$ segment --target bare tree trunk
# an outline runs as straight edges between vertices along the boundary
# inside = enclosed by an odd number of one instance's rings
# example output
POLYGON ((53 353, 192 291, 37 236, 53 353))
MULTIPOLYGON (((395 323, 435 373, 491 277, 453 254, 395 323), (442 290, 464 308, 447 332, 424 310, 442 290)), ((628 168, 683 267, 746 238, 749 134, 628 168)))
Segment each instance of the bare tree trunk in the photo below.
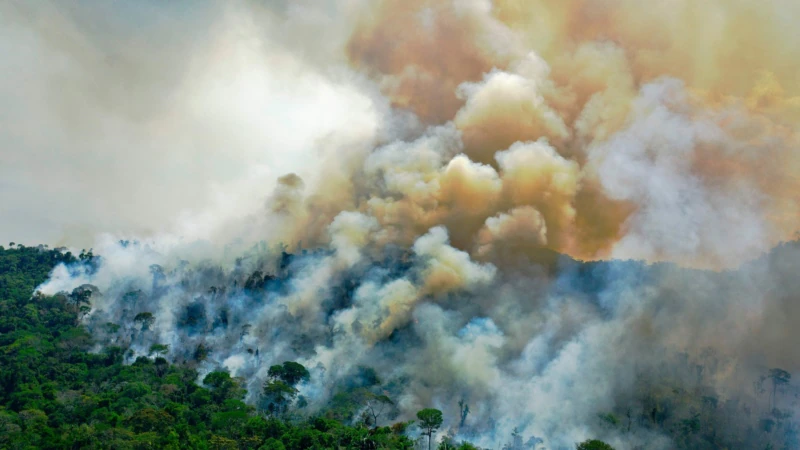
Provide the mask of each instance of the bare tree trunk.
POLYGON ((771 407, 769 412, 770 412, 775 409, 775 401, 777 384, 775 380, 773 378, 773 389, 771 399, 771 407))

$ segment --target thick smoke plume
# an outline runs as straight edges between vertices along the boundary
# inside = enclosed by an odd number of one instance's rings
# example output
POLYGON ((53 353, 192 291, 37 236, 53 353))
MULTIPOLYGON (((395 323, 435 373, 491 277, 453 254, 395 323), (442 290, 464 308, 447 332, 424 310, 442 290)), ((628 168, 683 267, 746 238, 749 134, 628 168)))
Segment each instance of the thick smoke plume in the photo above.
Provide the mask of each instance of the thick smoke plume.
MULTIPOLYGON (((358 366, 373 366, 391 385, 402 418, 427 405, 445 410, 449 432, 490 447, 505 443, 515 428, 532 444, 561 449, 598 434, 621 448, 670 448, 675 443, 636 417, 656 423, 693 412, 664 404, 654 392, 667 386, 713 399, 721 412, 763 403, 751 383, 771 367, 799 370, 793 276, 800 255, 793 246, 748 264, 797 231, 800 160, 800 30, 792 24, 800 5, 793 0, 730 0, 647 2, 628 0, 333 0, 325 1, 133 4, 13 2, 0 6, 4 70, 0 160, 2 237, 83 245, 91 238, 100 260, 89 266, 59 267, 41 290, 49 294, 87 284, 98 286, 86 324, 103 339, 123 341, 143 355, 153 343, 169 344, 173 360, 190 360, 200 346, 211 350, 201 369, 224 367, 248 380, 253 400, 270 364, 291 358, 315 369, 303 391, 319 410, 358 366), (626 431, 598 423, 598 414, 627 409, 631 418, 626 431), (469 402, 472 413, 461 422, 455 398, 469 402), (149 327, 133 320, 143 311, 156 317, 149 327), (101 326, 109 321, 123 326, 115 335, 101 326), (657 265, 598 261, 636 259, 657 265)), ((758 420, 731 413, 720 427, 745 430, 758 420)))

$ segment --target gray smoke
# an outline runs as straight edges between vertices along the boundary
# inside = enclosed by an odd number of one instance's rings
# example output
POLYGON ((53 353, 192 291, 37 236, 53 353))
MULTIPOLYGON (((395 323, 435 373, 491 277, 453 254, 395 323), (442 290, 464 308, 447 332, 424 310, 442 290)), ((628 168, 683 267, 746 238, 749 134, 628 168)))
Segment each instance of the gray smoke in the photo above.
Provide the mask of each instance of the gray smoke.
MULTIPOLYGON (((350 246, 375 224, 358 222, 364 217, 342 216, 331 228, 337 247, 293 256, 262 244, 230 267, 206 262, 173 261, 144 244, 107 244, 97 269, 87 266, 59 267, 41 290, 50 294, 90 282, 103 293, 92 298, 92 311, 84 322, 105 345, 128 345, 137 355, 147 355, 151 344, 168 344, 171 360, 193 363, 198 345, 209 349, 209 358, 197 364, 201 374, 221 368, 247 380, 251 401, 256 402, 269 365, 295 359, 312 369, 313 379, 300 389, 310 402, 306 414, 323 409, 337 389, 354 377, 359 366, 374 367, 399 407, 399 419, 411 419, 416 410, 433 405, 446 413, 446 432, 493 449, 509 440, 514 428, 527 438, 539 437, 548 448, 564 448, 589 437, 602 437, 619 448, 672 448, 670 439, 641 424, 652 402, 659 403, 659 390, 669 387, 712 398, 721 405, 742 404, 757 411, 768 411, 766 396, 752 392, 752 383, 774 366, 796 372, 800 361, 792 343, 798 338, 792 298, 798 287, 793 272, 800 258, 797 245, 784 247, 766 258, 730 272, 689 270, 672 265, 647 266, 636 262, 579 263, 562 257, 555 276, 545 272, 552 267, 530 264, 498 273, 492 266, 476 264, 447 244, 445 230, 431 230, 411 248, 369 256, 350 246), (597 415, 629 409, 633 429, 607 427, 597 415), (464 282, 433 293, 425 290, 442 270, 448 277, 464 274, 464 282), (467 401, 472 411, 463 426, 459 426, 458 398, 467 401), (133 319, 140 312, 152 312, 156 321, 146 329, 133 319), (121 324, 120 330, 108 333, 105 323, 121 324)), ((745 433, 749 420, 739 406, 720 433, 745 433)), ((798 402, 789 394, 780 396, 780 409, 794 412, 798 402)), ((678 418, 688 405, 658 406, 678 418)))

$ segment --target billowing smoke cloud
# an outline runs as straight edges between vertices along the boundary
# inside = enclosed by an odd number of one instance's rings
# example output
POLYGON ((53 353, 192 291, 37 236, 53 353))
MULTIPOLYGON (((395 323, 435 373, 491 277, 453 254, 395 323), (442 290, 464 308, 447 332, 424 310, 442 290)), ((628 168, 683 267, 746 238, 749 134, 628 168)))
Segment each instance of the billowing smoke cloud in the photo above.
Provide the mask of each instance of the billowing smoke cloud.
POLYGON ((670 448, 675 443, 649 425, 694 415, 658 393, 659 388, 712 399, 729 430, 750 430, 758 417, 744 418, 742 405, 766 408, 751 383, 771 367, 798 370, 792 300, 798 249, 786 246, 769 258, 741 265, 794 235, 799 209, 800 31, 789 21, 800 12, 797 2, 735 0, 644 2, 629 0, 408 0, 332 1, 198 3, 153 7, 10 3, 1 7, 4 58, 2 146, 2 237, 84 245, 90 235, 102 259, 93 266, 59 267, 41 290, 52 293, 89 283, 100 288, 86 323, 99 337, 124 343, 143 355, 153 343, 169 344, 173 360, 195 360, 199 349, 210 350, 201 371, 223 366, 248 380, 253 402, 270 363, 294 358, 313 369, 312 381, 302 389, 317 410, 360 365, 374 367, 390 387, 403 419, 425 406, 439 406, 449 419, 445 431, 490 447, 505 443, 515 428, 533 445, 563 448, 590 436, 602 436, 620 448, 670 448), (630 413, 625 426, 605 427, 598 413, 630 413), (580 263, 558 253, 584 260, 632 259, 678 264, 580 263), (454 399, 465 399, 473 412, 462 422, 454 399), (133 319, 145 311, 156 317, 149 327, 133 319), (117 333, 102 327, 108 321, 122 326, 117 333))
MULTIPOLYGON (((797 56, 798 34, 785 24, 786 13, 799 8, 793 2, 706 2, 700 5, 682 1, 653 5, 627 1, 511 2, 379 1, 357 29, 347 49, 353 64, 370 72, 396 107, 411 110, 427 124, 452 123, 460 133, 461 151, 472 161, 506 171, 549 170, 531 163, 511 169, 496 157, 518 143, 546 140, 560 156, 580 165, 572 193, 558 186, 558 194, 531 186, 523 195, 544 195, 548 200, 525 199, 544 215, 550 248, 585 258, 613 255, 718 267, 742 261, 744 256, 793 235, 797 210, 792 173, 797 169, 797 68, 790 55, 797 56), (717 231, 711 240, 696 235, 699 229, 717 231), (686 206, 684 196, 695 197, 686 206), (408 36, 409 29, 422 31, 408 36)), ((476 222, 519 205, 519 190, 511 185, 476 222)))
POLYGON ((589 259, 613 255, 715 267, 741 263, 753 250, 763 250, 795 233, 798 87, 795 76, 798 35, 783 23, 795 4, 776 0, 761 6, 746 1, 702 6, 680 1, 652 8, 628 1, 592 2, 574 0, 553 5, 549 2, 421 1, 343 2, 258 5, 254 3, 176 5, 154 11, 145 7, 101 8, 47 4, 5 6, 7 42, 16 42, 4 62, 13 76, 3 82, 6 111, 4 165, 4 237, 81 244, 98 232, 157 235, 167 231, 188 240, 267 240, 312 246, 327 244, 326 228, 341 211, 357 211, 375 217, 383 231, 380 242, 409 244, 432 227, 445 225, 456 248, 475 251, 487 219, 529 206, 543 216, 546 248, 589 259), (277 178, 293 171, 300 179, 277 190, 263 211, 277 178), (101 12, 113 19, 102 27, 89 26, 101 12), (287 187, 296 190, 291 211, 284 203, 287 187), (311 30, 322 30, 324 40, 311 37, 311 30), (538 150, 520 150, 536 141, 538 150), (694 27, 695 20, 715 26, 694 27))

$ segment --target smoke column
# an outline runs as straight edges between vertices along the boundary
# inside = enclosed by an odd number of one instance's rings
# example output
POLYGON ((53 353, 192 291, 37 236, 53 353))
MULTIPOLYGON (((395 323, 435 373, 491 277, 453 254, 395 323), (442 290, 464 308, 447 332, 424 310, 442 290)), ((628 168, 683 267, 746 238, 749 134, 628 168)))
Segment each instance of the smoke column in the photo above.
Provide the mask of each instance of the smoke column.
POLYGON ((597 415, 633 402, 652 377, 668 374, 682 386, 712 386, 719 401, 757 402, 751 384, 765 368, 799 369, 800 355, 786 344, 796 339, 793 276, 799 254, 787 245, 775 257, 755 259, 796 232, 799 205, 800 31, 792 21, 800 12, 796 1, 470 0, 323 1, 138 4, 10 2, 0 7, 3 59, 0 177, 0 237, 94 248, 102 258, 97 267, 58 267, 41 291, 52 294, 88 283, 100 288, 85 324, 105 339, 120 339, 142 354, 155 342, 169 344, 173 360, 185 360, 201 342, 213 350, 200 372, 222 366, 247 379, 253 395, 271 362, 293 359, 315 369, 311 382, 303 388, 313 408, 321 408, 340 382, 365 364, 392 381, 402 419, 427 406, 439 407, 449 419, 446 431, 487 446, 503 445, 514 428, 552 448, 566 448, 587 437, 601 435, 619 448, 672 448, 668 438, 650 429, 624 434, 597 425, 597 415), (472 411, 465 428, 458 428, 456 397, 468 400, 472 411), (151 330, 141 331, 131 320, 145 310, 157 317, 151 330), (685 381, 692 364, 708 367, 705 379, 685 381), (125 325, 118 336, 103 336, 106 321, 125 325), (260 272, 256 290, 245 287, 256 271, 260 272), (604 262, 633 259, 655 264, 604 262))

